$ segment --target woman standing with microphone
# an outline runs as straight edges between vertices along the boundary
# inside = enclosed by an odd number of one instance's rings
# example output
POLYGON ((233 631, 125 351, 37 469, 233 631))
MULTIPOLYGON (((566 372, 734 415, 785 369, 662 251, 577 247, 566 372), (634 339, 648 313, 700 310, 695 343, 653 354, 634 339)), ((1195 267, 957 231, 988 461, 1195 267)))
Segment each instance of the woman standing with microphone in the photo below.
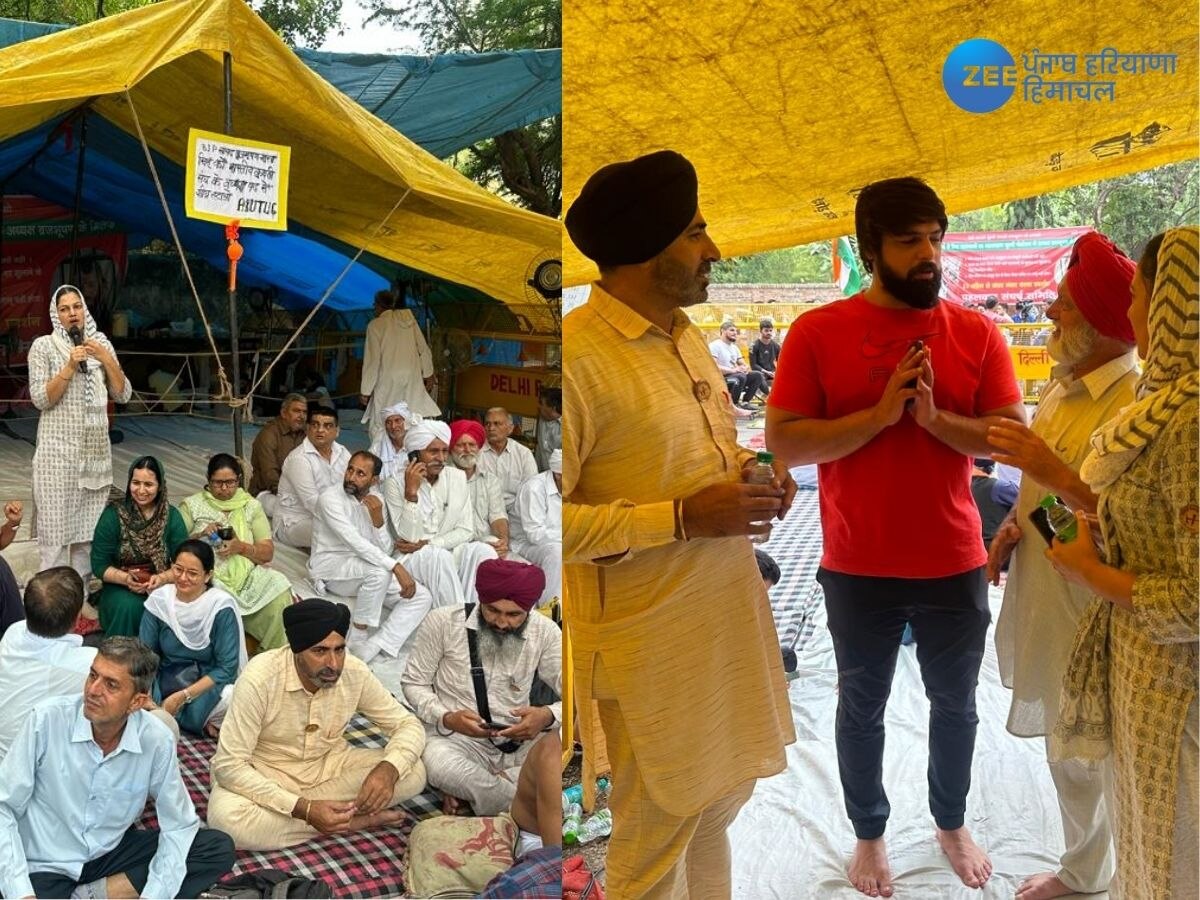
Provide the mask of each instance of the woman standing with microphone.
POLYGON ((106 410, 109 398, 123 404, 131 397, 131 387, 106 336, 98 331, 78 288, 67 284, 55 290, 50 307, 51 334, 37 338, 29 351, 29 384, 32 401, 41 413, 33 464, 33 492, 37 515, 37 535, 42 570, 59 565, 71 565, 86 581, 90 576, 90 544, 95 526, 106 503, 112 480, 112 463, 106 410))

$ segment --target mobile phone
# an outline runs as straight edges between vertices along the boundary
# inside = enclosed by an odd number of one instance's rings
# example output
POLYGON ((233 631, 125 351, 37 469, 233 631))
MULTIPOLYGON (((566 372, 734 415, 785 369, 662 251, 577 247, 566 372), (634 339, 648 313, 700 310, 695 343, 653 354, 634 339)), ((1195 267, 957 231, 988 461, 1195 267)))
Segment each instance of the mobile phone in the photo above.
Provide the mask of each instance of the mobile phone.
POLYGON ((408 453, 408 459, 410 463, 414 463, 419 461, 420 457, 420 451, 415 450, 408 453))
POLYGON ((489 730, 496 731, 501 731, 510 727, 513 723, 503 723, 488 721, 484 723, 484 727, 489 730))
POLYGON ((1046 541, 1048 546, 1052 545, 1055 537, 1056 536, 1050 523, 1048 516, 1048 511, 1044 508, 1039 506, 1034 508, 1028 516, 1029 520, 1046 541))

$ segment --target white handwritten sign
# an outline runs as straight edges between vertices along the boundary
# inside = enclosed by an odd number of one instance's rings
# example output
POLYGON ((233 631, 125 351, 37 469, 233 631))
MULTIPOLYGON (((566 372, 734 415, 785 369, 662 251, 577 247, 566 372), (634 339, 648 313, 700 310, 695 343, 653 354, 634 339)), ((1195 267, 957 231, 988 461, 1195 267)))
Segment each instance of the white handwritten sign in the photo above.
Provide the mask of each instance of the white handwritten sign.
POLYGON ((191 128, 189 135, 185 198, 186 212, 189 217, 226 224, 238 219, 242 227, 281 230, 287 229, 287 194, 291 147, 241 139, 191 128))

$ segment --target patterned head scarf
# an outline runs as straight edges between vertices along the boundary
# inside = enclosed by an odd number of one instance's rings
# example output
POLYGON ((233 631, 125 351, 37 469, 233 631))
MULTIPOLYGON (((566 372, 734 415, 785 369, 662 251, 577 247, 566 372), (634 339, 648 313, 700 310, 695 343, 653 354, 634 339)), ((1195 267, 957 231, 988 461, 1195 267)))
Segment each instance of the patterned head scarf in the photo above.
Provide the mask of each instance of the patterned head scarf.
MULTIPOLYGON (((84 388, 84 420, 81 424, 82 448, 81 446, 79 487, 91 490, 106 489, 111 483, 111 447, 108 441, 108 427, 106 411, 108 395, 101 363, 96 358, 88 358, 86 364, 87 374, 73 378, 68 390, 79 380, 84 388)), ((51 343, 60 352, 64 364, 75 345, 66 327, 60 322, 57 307, 59 301, 65 294, 76 294, 84 306, 84 323, 81 330, 83 340, 97 340, 107 343, 107 339, 97 328, 94 320, 87 308, 82 291, 73 285, 65 284, 54 291, 50 304, 51 343)))
POLYGON ((166 571, 168 563, 165 535, 170 513, 165 475, 160 462, 152 456, 144 456, 134 460, 129 469, 125 494, 120 500, 112 501, 117 513, 120 526, 120 536, 118 552, 118 566, 125 566, 148 562, 152 563, 156 573, 166 571), (134 500, 130 490, 134 471, 146 468, 154 473, 160 485, 151 516, 145 517, 134 500))
POLYGON ((1200 336, 1200 294, 1197 282, 1200 253, 1200 231, 1193 226, 1166 231, 1157 256, 1158 266, 1148 308, 1148 346, 1142 374, 1136 386, 1136 400, 1091 437, 1092 451, 1081 470, 1081 477, 1096 491, 1111 484, 1159 433, 1175 412, 1186 403, 1196 403, 1200 393, 1197 347, 1200 336))

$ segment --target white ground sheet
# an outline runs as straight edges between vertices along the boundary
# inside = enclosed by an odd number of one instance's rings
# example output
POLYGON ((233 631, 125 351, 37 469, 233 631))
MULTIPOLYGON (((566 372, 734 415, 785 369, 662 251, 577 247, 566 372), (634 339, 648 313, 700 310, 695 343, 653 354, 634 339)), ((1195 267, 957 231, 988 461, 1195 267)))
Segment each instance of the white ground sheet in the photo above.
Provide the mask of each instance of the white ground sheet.
MULTIPOLYGON (((892 808, 886 836, 897 898, 936 900, 947 898, 1012 898, 1020 881, 1034 872, 1055 870, 1062 847, 1062 831, 1053 785, 1045 763, 1041 739, 1016 739, 1004 729, 1010 695, 1000 682, 990 630, 977 695, 979 725, 966 821, 977 841, 989 852, 996 872, 981 892, 961 885, 940 851, 928 807, 926 775, 928 707, 913 646, 902 647, 887 711, 884 781, 892 808)), ((849 884, 844 870, 855 839, 845 813, 838 775, 834 739, 836 667, 823 606, 818 610, 815 637, 799 657, 800 677, 789 685, 798 741, 787 750, 788 770, 760 783, 731 830, 734 897, 749 900, 827 900, 864 897, 849 884)), ((999 612, 1001 591, 991 588, 993 622, 999 612)), ((1107 893, 1086 896, 1107 900, 1107 893)))

